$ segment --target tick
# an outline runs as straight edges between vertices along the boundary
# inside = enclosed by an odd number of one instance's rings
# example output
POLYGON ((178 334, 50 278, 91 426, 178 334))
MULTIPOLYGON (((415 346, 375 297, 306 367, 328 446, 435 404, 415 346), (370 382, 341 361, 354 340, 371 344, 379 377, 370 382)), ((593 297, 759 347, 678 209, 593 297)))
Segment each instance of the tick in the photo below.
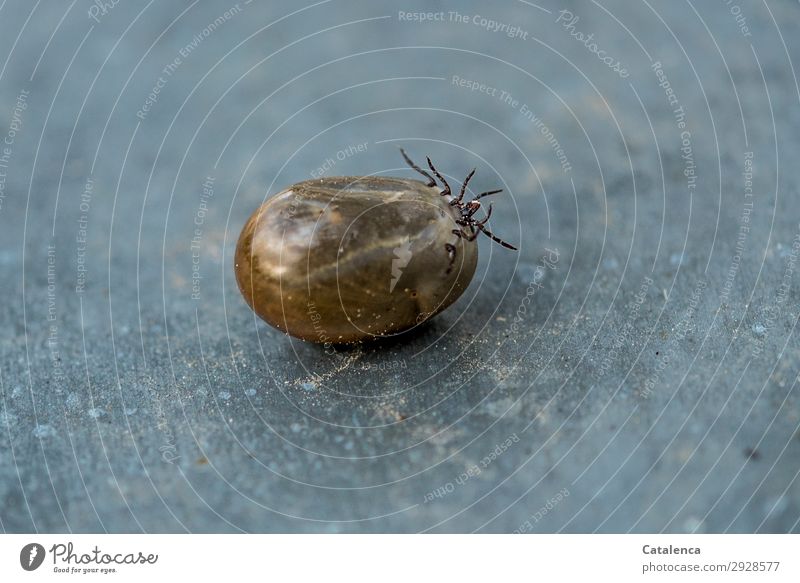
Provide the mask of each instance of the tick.
POLYGON ((429 172, 416 165, 401 148, 405 162, 427 181, 389 177, 329 177, 295 183, 262 204, 245 223, 236 246, 235 271, 239 289, 252 309, 269 324, 295 337, 327 345, 342 344, 401 333, 427 320, 451 305, 467 288, 475 272, 478 255, 477 236, 482 233, 509 250, 517 248, 494 235, 486 227, 493 209, 490 203, 479 218, 475 216, 485 207, 480 200, 503 190, 490 190, 465 201, 468 183, 475 173, 475 168, 466 176, 457 195, 427 157, 429 172))

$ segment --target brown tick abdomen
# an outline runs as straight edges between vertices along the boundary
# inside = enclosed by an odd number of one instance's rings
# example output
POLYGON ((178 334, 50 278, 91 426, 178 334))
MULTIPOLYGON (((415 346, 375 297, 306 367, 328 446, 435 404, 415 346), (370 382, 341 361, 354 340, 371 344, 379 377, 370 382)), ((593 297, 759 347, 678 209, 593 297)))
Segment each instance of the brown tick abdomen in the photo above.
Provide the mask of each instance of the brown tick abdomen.
POLYGON ((469 285, 477 264, 477 243, 453 235, 458 214, 437 189, 415 180, 377 177, 333 177, 297 183, 268 200, 255 211, 243 228, 236 249, 235 266, 238 285, 248 304, 260 317, 277 328, 302 339, 322 343, 346 343, 394 334, 414 327, 452 304, 469 285), (448 244, 455 248, 455 261, 451 264, 448 244))

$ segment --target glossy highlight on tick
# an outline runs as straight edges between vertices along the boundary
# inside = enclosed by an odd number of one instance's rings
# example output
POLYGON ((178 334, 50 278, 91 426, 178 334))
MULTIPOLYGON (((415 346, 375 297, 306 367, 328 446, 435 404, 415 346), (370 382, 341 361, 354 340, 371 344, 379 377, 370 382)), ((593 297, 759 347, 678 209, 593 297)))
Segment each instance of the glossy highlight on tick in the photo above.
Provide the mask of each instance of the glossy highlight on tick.
POLYGON ((425 177, 427 181, 389 177, 327 177, 296 183, 270 198, 253 213, 241 231, 235 254, 235 272, 240 291, 255 313, 274 327, 300 339, 327 345, 346 344, 402 333, 426 321, 452 304, 467 288, 475 272, 478 255, 477 238, 481 233, 508 249, 517 249, 487 230, 492 211, 491 203, 485 209, 481 200, 502 190, 485 191, 465 201, 468 183, 475 173, 475 168, 466 176, 457 195, 427 157, 429 172, 416 165, 401 148, 401 153, 409 166, 425 177), (483 217, 475 217, 483 209, 483 217))

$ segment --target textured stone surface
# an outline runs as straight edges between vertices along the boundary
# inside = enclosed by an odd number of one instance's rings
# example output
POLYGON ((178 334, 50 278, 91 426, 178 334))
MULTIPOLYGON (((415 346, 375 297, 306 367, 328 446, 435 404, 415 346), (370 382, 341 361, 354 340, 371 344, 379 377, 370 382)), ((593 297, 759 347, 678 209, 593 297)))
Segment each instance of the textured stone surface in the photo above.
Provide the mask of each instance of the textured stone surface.
POLYGON ((799 531, 800 512, 798 283, 800 93, 796 73, 800 17, 796 2, 572 2, 414 3, 331 1, 305 7, 287 2, 217 3, 121 3, 101 14, 88 3, 42 5, 14 0, 0 8, 0 139, 4 139, 0 199, 0 527, 5 531, 270 531, 325 532, 433 531, 642 532, 799 531), (503 186, 490 227, 523 248, 516 254, 483 239, 476 279, 461 299, 422 330, 400 341, 330 353, 286 337, 256 319, 237 291, 231 259, 240 228, 255 207, 286 185, 320 175, 384 174, 411 177, 396 149, 403 144, 417 160, 428 153, 455 183, 475 165, 474 190, 503 186), (399 13, 441 10, 441 20, 413 21, 399 13))

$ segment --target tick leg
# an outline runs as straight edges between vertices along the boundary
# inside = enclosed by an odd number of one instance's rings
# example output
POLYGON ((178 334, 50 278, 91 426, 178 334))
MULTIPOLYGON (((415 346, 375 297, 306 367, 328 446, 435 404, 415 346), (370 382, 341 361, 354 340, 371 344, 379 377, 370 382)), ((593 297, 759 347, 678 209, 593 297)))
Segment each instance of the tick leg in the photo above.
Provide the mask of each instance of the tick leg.
POLYGON ((421 174, 427 178, 429 182, 428 182, 427 186, 435 186, 436 182, 430 174, 419 167, 410 159, 403 148, 400 148, 401 153, 405 160, 408 165, 413 169, 421 174))
POLYGON ((468 233, 463 230, 454 229, 451 232, 458 237, 466 240, 467 241, 474 241, 477 237, 478 233, 473 226, 464 224, 470 227, 470 232, 468 233))
POLYGON ((482 225, 476 224, 477 228, 482 232, 489 237, 494 241, 509 249, 513 250, 517 250, 517 248, 497 237, 482 225))
POLYGON ((451 189, 445 178, 437 171, 431 161, 430 157, 426 157, 428 164, 430 168, 433 172, 436 177, 443 183, 445 187, 441 194, 442 196, 451 195, 451 189))
POLYGON ((472 226, 468 223, 464 223, 464 227, 469 227, 470 231, 468 232, 462 229, 463 230, 455 229, 451 232, 457 236, 457 237, 462 238, 468 241, 474 241, 478 234, 472 226))
POLYGON ((476 201, 483 197, 499 193, 503 191, 503 189, 496 189, 498 190, 493 190, 484 192, 477 195, 472 201, 476 201))
MULTIPOLYGON (((449 260, 449 265, 446 274, 451 273, 455 262, 456 256, 456 247, 450 243, 446 243, 445 248, 448 254, 449 260)), ((458 232, 457 230, 453 232, 458 232)))
POLYGON ((471 221, 472 217, 481 207, 481 203, 473 200, 468 203, 464 205, 463 216, 466 220, 471 221))
POLYGON ((460 205, 463 199, 468 183, 475 173, 477 169, 473 169, 467 176, 463 182, 461 188, 459 196, 449 203, 454 206, 460 205))
POLYGON ((488 208, 487 214, 485 218, 481 220, 476 222, 475 225, 479 227, 482 226, 488 222, 491 216, 492 212, 492 205, 490 204, 488 208))

